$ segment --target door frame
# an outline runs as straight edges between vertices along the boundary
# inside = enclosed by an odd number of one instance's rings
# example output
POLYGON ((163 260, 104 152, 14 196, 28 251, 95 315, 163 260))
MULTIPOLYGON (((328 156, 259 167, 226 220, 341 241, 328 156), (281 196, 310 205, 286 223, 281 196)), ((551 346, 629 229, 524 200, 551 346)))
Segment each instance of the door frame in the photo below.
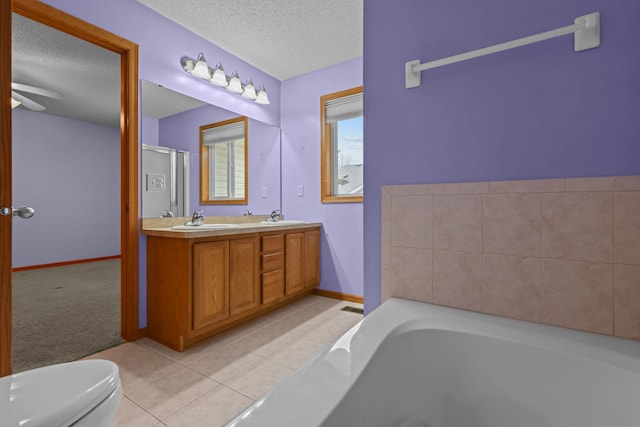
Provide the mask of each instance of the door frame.
MULTIPOLYGON (((140 337, 138 322, 138 240, 139 236, 138 195, 138 46, 134 43, 37 0, 1 0, 0 5, 0 52, 0 87, 4 88, 0 110, 0 196, 0 206, 11 206, 11 180, 6 178, 6 174, 11 178, 11 111, 9 99, 11 80, 11 13, 15 12, 25 17, 84 40, 120 55, 121 60, 120 93, 121 185, 120 222, 121 248, 121 337, 130 342, 140 337)), ((12 358, 11 343, 12 321, 11 276, 11 216, 0 216, 0 376, 10 375, 12 358)))

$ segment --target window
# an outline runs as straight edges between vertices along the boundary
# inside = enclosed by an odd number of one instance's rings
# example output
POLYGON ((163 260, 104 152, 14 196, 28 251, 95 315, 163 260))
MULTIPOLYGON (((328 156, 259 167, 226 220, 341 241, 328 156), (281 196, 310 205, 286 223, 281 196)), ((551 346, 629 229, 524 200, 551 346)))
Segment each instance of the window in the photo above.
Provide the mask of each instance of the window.
POLYGON ((321 190, 323 203, 362 202, 363 194, 363 87, 359 87, 327 95, 321 97, 321 190))
POLYGON ((201 204, 247 204, 247 175, 248 171, 247 164, 247 117, 237 118, 200 127, 201 177, 200 181, 201 187, 201 204))

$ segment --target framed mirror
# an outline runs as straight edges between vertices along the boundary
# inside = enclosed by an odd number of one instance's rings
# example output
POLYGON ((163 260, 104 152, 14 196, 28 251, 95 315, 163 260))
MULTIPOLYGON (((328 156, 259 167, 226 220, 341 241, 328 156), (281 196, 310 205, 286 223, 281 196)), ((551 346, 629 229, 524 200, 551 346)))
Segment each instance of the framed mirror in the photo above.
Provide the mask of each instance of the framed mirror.
MULTIPOLYGON (((185 185, 180 185, 185 193, 185 210, 179 215, 172 211, 173 216, 191 216, 191 212, 201 209, 206 216, 232 216, 250 213, 257 215, 267 214, 276 209, 281 209, 281 181, 280 128, 252 118, 247 118, 238 112, 233 112, 201 101, 150 82, 141 80, 141 135, 143 147, 161 150, 175 150, 179 153, 185 153, 187 159, 184 175, 185 185), (212 203, 201 197, 203 187, 200 180, 201 153, 201 127, 236 119, 242 116, 246 126, 245 177, 246 188, 243 203, 212 203)), ((164 183, 161 177, 162 173, 149 169, 149 162, 145 161, 143 148, 141 166, 142 218, 167 216, 163 211, 171 209, 158 206, 148 209, 146 199, 149 187, 159 192, 161 187, 175 198, 177 193, 171 193, 172 178, 165 174, 164 183), (146 181, 152 183, 148 187, 146 181)))

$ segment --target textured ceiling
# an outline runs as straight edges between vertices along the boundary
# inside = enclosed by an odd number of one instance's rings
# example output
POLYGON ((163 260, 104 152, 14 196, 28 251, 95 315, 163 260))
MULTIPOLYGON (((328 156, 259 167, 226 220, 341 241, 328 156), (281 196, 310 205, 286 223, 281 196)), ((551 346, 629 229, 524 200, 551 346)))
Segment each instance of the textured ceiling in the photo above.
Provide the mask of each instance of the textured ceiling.
POLYGON ((118 125, 120 116, 120 56, 112 52, 23 17, 14 13, 12 17, 12 81, 57 92, 61 95, 61 99, 50 98, 25 92, 18 93, 46 107, 45 113, 108 125, 118 125))
POLYGON ((362 56, 363 52, 363 0, 270 0, 266 1, 234 0, 138 0, 138 1, 227 51, 278 79, 283 80, 362 56))

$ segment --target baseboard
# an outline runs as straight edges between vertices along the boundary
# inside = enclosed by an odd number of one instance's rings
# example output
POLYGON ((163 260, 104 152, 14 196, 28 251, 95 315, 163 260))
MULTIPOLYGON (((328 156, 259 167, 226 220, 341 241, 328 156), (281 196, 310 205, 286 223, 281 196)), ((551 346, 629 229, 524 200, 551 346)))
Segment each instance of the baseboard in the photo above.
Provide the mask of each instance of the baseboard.
POLYGON ((323 296, 325 297, 363 304, 364 302, 363 297, 354 295, 347 294, 331 291, 314 288, 312 292, 315 295, 323 296))
POLYGON ((20 271, 40 269, 47 268, 78 264, 109 260, 122 258, 120 255, 114 255, 112 256, 102 257, 86 259, 69 261, 54 263, 38 265, 28 266, 13 268, 11 272, 16 272, 20 271))

